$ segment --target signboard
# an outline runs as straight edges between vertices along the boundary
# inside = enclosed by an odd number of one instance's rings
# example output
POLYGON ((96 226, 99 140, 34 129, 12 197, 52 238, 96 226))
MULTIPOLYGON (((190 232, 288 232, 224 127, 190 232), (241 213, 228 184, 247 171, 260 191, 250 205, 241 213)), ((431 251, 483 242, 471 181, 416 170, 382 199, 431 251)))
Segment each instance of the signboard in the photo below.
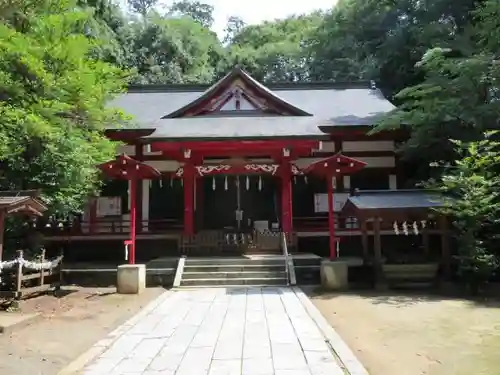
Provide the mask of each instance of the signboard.
POLYGON ((121 197, 98 197, 97 199, 96 216, 99 217, 114 216, 118 216, 122 214, 121 205, 121 197))
MULTIPOLYGON (((314 194, 314 201, 315 213, 323 213, 328 212, 328 194, 324 193, 319 194, 314 194)), ((349 197, 349 193, 334 193, 333 198, 334 196, 334 212, 340 212, 343 206, 349 197)))

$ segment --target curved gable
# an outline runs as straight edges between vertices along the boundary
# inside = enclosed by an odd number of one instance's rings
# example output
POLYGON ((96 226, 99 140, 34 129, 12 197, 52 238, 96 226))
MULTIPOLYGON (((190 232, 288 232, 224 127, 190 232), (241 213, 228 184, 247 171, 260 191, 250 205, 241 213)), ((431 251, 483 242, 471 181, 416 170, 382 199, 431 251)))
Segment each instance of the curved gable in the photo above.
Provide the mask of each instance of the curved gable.
POLYGON ((238 66, 224 77, 209 88, 193 101, 169 114, 162 117, 162 119, 202 116, 242 116, 256 115, 307 116, 313 115, 293 105, 277 95, 252 77, 238 66))

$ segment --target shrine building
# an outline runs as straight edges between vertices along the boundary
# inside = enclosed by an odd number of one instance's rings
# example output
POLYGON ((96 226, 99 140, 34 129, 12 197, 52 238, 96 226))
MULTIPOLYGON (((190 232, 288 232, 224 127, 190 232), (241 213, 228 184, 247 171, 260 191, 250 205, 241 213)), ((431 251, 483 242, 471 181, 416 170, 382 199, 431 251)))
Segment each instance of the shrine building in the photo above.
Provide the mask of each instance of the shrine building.
MULTIPOLYGON (((364 257, 369 251, 365 237, 374 233, 371 225, 360 221, 354 210, 342 211, 354 189, 378 199, 377 204, 382 206, 411 193, 398 189, 405 185, 405 176, 395 153, 396 144, 407 136, 400 131, 368 134, 379 118, 395 108, 383 95, 374 82, 339 83, 285 83, 264 85, 239 68, 235 68, 212 86, 190 85, 134 86, 109 104, 132 116, 132 126, 125 128, 110 128, 106 130, 107 137, 121 143, 118 159, 100 167, 106 182, 99 197, 90 198, 85 215, 72 217, 69 222, 46 224, 46 240, 55 246, 64 245, 88 260, 111 256, 123 258, 123 241, 130 237, 131 205, 135 206, 137 248, 136 257, 141 260, 184 254, 209 255, 280 251, 277 233, 287 233, 291 252, 312 252, 325 257, 328 253, 330 237, 336 237, 339 255, 364 257), (311 172, 316 164, 348 160, 345 171, 334 166, 331 184, 333 191, 333 222, 328 220, 328 183, 323 176, 311 172), (136 186, 132 187, 132 181, 109 172, 133 160, 135 168, 147 171, 136 176, 136 186), (350 171, 353 162, 362 167, 350 171)), ((394 236, 392 220, 382 223, 381 235, 394 236)))

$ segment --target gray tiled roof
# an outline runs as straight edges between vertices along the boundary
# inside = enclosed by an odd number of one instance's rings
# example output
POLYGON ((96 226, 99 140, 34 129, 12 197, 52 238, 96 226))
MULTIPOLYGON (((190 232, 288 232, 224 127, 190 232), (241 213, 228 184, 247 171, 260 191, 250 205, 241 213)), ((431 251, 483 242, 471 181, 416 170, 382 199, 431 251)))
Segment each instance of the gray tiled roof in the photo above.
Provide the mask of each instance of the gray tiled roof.
POLYGON ((350 196, 347 203, 350 202, 358 209, 362 210, 379 209, 412 209, 440 207, 443 205, 443 199, 438 194, 425 191, 414 190, 396 191, 369 191, 365 192, 361 191, 358 196, 350 196))
POLYGON ((117 98, 110 102, 110 106, 121 108, 132 116, 136 125, 145 128, 154 128, 158 129, 151 137, 187 138, 240 137, 318 136, 323 134, 317 126, 348 126, 373 125, 377 119, 395 108, 382 94, 378 89, 362 88, 337 88, 319 87, 303 85, 299 88, 291 86, 278 88, 273 90, 280 98, 301 109, 314 115, 312 116, 289 116, 203 117, 184 119, 180 118, 166 119, 161 118, 195 100, 206 90, 200 88, 198 91, 177 89, 132 91, 117 98))

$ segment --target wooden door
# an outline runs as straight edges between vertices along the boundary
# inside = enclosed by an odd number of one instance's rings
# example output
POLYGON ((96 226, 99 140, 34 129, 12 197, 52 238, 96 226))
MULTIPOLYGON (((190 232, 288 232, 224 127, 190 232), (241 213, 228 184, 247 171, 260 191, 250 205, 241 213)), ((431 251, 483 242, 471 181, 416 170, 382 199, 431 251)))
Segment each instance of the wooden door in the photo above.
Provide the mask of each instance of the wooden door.
POLYGON ((236 218, 237 200, 237 189, 234 176, 219 176, 215 177, 204 177, 204 188, 203 229, 212 229, 237 228, 236 218))
POLYGON ((241 209, 243 213, 242 227, 246 229, 252 229, 254 221, 268 221, 270 226, 274 222, 278 221, 279 214, 278 210, 279 206, 277 200, 279 196, 276 189, 278 185, 275 177, 271 176, 261 176, 259 184, 259 176, 240 176, 240 183, 241 209))

